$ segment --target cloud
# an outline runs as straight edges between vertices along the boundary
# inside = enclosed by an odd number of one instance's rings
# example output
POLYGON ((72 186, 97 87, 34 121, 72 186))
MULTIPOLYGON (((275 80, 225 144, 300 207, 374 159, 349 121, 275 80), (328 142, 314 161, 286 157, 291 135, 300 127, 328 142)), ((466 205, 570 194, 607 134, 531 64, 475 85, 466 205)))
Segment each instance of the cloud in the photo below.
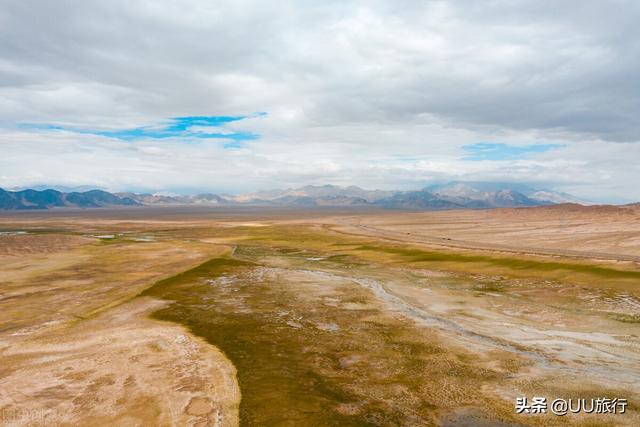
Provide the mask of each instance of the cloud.
POLYGON ((173 191, 186 188, 235 190, 327 182, 353 183, 365 186, 420 186, 432 179, 492 179, 528 181, 575 190, 584 198, 611 197, 636 200, 638 194, 629 182, 640 182, 638 149, 640 137, 640 43, 640 3, 628 0, 609 3, 594 1, 415 1, 407 0, 275 2, 186 0, 179 3, 160 0, 97 0, 92 2, 31 0, 5 0, 0 9, 0 186, 39 184, 100 185, 115 189, 140 188, 173 191), (560 145, 552 150, 509 153, 512 148, 492 147, 484 157, 471 147, 478 141, 496 141, 509 147, 560 145), (28 123, 46 125, 35 128, 19 127, 28 123), (242 119, 215 122, 221 117, 242 119))

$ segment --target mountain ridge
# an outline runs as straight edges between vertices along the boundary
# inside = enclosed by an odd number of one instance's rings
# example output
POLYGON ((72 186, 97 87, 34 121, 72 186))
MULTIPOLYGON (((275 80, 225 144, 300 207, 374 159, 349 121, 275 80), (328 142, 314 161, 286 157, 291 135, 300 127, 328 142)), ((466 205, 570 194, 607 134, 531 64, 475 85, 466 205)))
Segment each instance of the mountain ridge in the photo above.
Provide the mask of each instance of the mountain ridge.
POLYGON ((276 189, 235 195, 204 193, 192 195, 168 195, 126 192, 112 193, 100 190, 66 192, 50 189, 41 190, 27 189, 19 191, 9 191, 0 189, 0 209, 9 210, 27 210, 69 207, 90 208, 117 206, 162 205, 200 205, 213 206, 217 205, 286 206, 305 208, 322 207, 371 207, 387 209, 410 210, 481 209, 554 205, 561 203, 581 203, 580 199, 568 194, 549 190, 537 189, 521 184, 478 182, 451 182, 444 184, 435 184, 416 190, 367 190, 354 185, 346 187, 328 184, 324 185, 308 185, 296 188, 276 189))
POLYGON ((135 206, 141 204, 133 199, 126 197, 120 197, 114 194, 101 190, 92 190, 81 192, 71 192, 67 193, 52 189, 40 190, 29 189, 17 191, 8 191, 0 188, 0 209, 7 210, 41 210, 53 208, 71 207, 78 208, 92 208, 112 206, 135 206))

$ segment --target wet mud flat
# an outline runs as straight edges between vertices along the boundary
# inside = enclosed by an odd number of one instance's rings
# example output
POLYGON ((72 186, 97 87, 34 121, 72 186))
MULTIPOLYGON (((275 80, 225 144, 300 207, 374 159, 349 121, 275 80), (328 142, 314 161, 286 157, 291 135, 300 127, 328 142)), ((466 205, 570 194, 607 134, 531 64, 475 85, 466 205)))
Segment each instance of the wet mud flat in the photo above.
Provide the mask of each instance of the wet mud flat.
MULTIPOLYGON (((23 369, 32 357, 50 357, 22 351, 50 342, 55 353, 63 342, 74 343, 67 356, 80 367, 90 359, 75 346, 84 342, 100 362, 101 370, 86 379, 65 379, 72 387, 95 379, 115 360, 100 346, 91 348, 94 339, 110 340, 124 357, 140 358, 141 365, 116 362, 114 367, 123 378, 96 391, 95 398, 108 403, 115 399, 113 389, 134 375, 140 388, 158 399, 153 411, 160 421, 177 414, 218 422, 220 406, 203 404, 205 395, 214 403, 235 396, 224 388, 237 381, 241 394, 239 419, 232 404, 224 420, 242 425, 578 425, 591 426, 638 425, 639 299, 637 285, 640 272, 628 265, 613 267, 569 260, 449 252, 336 233, 322 224, 277 224, 243 219, 239 222, 152 222, 56 223, 47 226, 69 227, 68 231, 37 232, 23 224, 9 228, 29 231, 26 235, 2 236, 3 242, 12 241, 5 256, 11 264, 4 273, 5 318, 12 326, 8 338, 27 347, 6 346, 13 354, 4 366, 11 374, 6 389, 48 375, 55 382, 65 365, 53 360, 23 369), (628 413, 623 416, 526 416, 514 414, 515 396, 539 396, 568 398, 628 397, 628 413), (102 324, 114 313, 127 313, 144 302, 153 303, 156 320, 141 319, 134 340, 114 342, 106 333, 130 332, 131 321, 102 324), (187 375, 192 363, 164 341, 182 346, 201 341, 201 356, 225 353, 204 377, 187 375), (65 307, 62 313, 39 310, 52 306, 65 307), (158 375, 158 367, 170 369, 165 377, 158 375), (167 390, 175 385, 176 395, 170 399, 167 390), (158 385, 142 387, 146 378, 158 385), (186 368, 171 371, 177 364, 186 368)), ((78 408, 74 419, 89 422, 96 413, 149 420, 150 405, 106 408, 91 401, 78 408)), ((34 407, 51 406, 50 396, 63 404, 68 396, 57 388, 40 395, 39 386, 27 395, 34 407)))
MULTIPOLYGON (((637 264, 470 249, 453 249, 413 241, 428 219, 414 220, 390 239, 352 229, 367 215, 355 212, 327 217, 327 212, 189 211, 169 209, 38 213, 4 218, 0 233, 1 318, 0 411, 32 410, 61 415, 68 425, 132 425, 132 420, 155 425, 189 425, 197 421, 215 425, 417 425, 532 425, 639 426, 640 373, 640 271, 637 264), (516 396, 538 396, 570 398, 629 398, 625 416, 527 416, 514 414, 516 396), (161 321, 146 318, 152 310, 161 321)), ((439 216, 430 235, 450 237, 459 245, 471 228, 479 232, 495 230, 475 217, 459 234, 448 213, 439 216)), ((633 232, 627 227, 618 234, 623 240, 602 239, 590 250, 617 253, 632 243, 633 232)), ((607 220, 578 219, 599 232, 607 220)), ((546 227, 535 227, 546 239, 555 237, 546 227)))
POLYGON ((476 420, 513 422, 509 402, 478 392, 484 384, 503 381, 524 362, 516 355, 505 352, 494 353, 494 370, 482 367, 478 355, 442 345, 436 333, 416 325, 404 316, 389 313, 370 291, 354 282, 326 272, 290 267, 273 267, 235 259, 217 258, 185 273, 158 283, 143 294, 173 301, 171 305, 155 313, 155 318, 182 323, 220 349, 236 367, 242 396, 240 411, 240 425, 373 425, 436 425, 444 415, 450 420, 457 408, 466 407, 476 420))
MULTIPOLYGON (((624 392, 598 385, 576 376, 556 377, 539 369, 542 358, 532 349, 458 331, 445 324, 468 325, 435 313, 433 319, 446 319, 432 325, 411 314, 420 308, 411 299, 412 292, 433 292, 433 306, 437 307, 443 294, 438 294, 438 288, 479 300, 488 295, 495 300, 504 299, 511 291, 510 286, 484 278, 462 278, 444 273, 427 276, 432 289, 425 289, 419 280, 405 288, 382 286, 378 274, 386 275, 390 283, 420 276, 419 272, 403 273, 350 256, 277 246, 239 245, 231 258, 215 258, 196 268, 158 283, 144 294, 171 301, 171 305, 155 313, 154 317, 183 324, 221 350, 236 367, 241 391, 240 425, 373 425, 621 425, 614 420, 599 417, 575 418, 524 417, 515 415, 513 396, 547 389, 549 396, 564 395, 587 397, 624 392)), ((560 368, 565 362, 553 359, 549 363, 560 368)))

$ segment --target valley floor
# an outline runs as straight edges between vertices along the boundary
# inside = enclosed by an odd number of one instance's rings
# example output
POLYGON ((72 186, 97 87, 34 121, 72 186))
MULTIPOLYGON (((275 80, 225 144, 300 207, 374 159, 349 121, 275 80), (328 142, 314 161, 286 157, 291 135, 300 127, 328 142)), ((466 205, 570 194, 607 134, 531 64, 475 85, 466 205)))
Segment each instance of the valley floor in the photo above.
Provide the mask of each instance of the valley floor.
POLYGON ((449 425, 640 425, 640 218, 635 210, 616 214, 594 211, 556 212, 547 208, 422 213, 291 211, 157 210, 138 210, 12 214, 0 219, 0 425, 449 425), (515 411, 516 398, 536 396, 568 399, 623 398, 628 400, 625 414, 520 414, 515 411))

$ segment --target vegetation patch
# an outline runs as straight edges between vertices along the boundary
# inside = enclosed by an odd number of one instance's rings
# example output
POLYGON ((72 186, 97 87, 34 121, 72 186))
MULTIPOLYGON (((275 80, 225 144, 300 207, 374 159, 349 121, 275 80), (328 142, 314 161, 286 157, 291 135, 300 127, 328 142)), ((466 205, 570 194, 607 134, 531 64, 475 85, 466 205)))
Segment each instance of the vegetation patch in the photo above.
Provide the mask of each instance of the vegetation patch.
MULTIPOLYGON (((439 411, 462 406, 488 407, 495 419, 509 418, 509 410, 500 399, 493 400, 475 393, 482 383, 498 381, 504 374, 479 367, 477 359, 444 347, 434 333, 416 327, 413 322, 388 314, 370 292, 349 281, 340 282, 311 272, 308 280, 303 270, 263 268, 257 263, 226 258, 215 258, 183 273, 164 279, 142 294, 174 301, 171 305, 156 312, 154 317, 184 324, 224 352, 236 366, 242 394, 240 416, 242 425, 313 425, 321 426, 428 425, 436 422, 439 411), (349 305, 355 302, 363 304, 363 309, 353 310, 349 305), (322 304, 323 297, 336 302, 330 305, 322 304), (328 329, 317 325, 333 325, 328 329)), ((264 255, 258 249, 241 247, 239 251, 243 257, 264 255)))
POLYGON ((616 313, 612 313, 608 316, 614 320, 625 323, 638 324, 640 324, 640 314, 632 314, 616 313))

